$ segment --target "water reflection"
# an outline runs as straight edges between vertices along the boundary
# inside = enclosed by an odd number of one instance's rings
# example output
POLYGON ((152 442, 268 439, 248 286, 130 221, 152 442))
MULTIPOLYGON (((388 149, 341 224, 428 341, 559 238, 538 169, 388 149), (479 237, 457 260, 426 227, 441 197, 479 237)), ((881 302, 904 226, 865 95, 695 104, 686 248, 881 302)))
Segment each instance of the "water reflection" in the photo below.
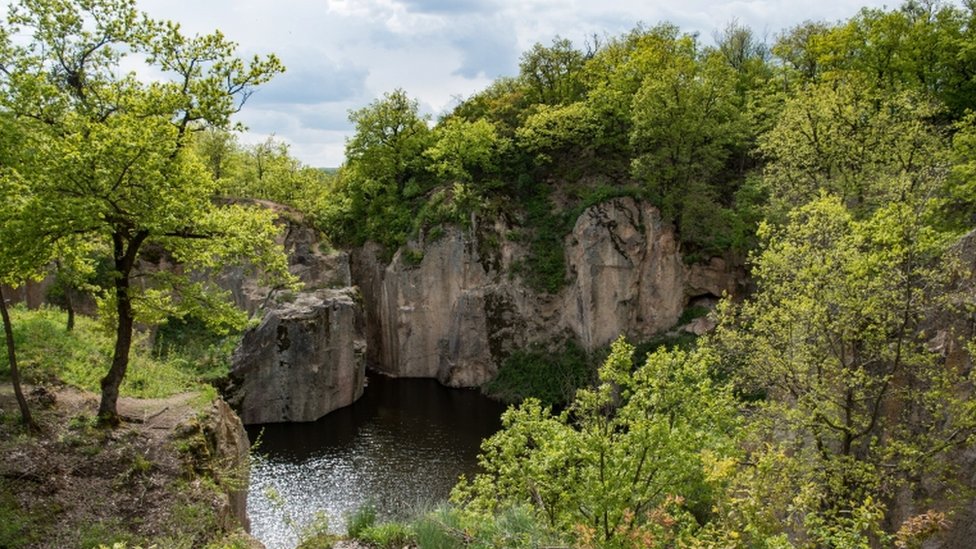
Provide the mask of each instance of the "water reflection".
POLYGON ((252 533, 271 549, 294 547, 297 540, 296 529, 310 522, 317 512, 326 512, 331 530, 344 533, 346 515, 367 502, 374 504, 382 516, 393 516, 443 500, 461 473, 471 474, 476 468, 476 456, 482 439, 498 430, 502 406, 481 396, 477 391, 446 389, 433 380, 389 379, 373 375, 363 397, 352 406, 339 410, 314 423, 274 424, 247 427, 251 439, 261 435, 260 455, 253 459, 248 511, 252 522, 252 533), (267 496, 269 488, 281 496, 280 503, 271 502, 267 496), (295 522, 296 528, 289 527, 286 518, 295 522))

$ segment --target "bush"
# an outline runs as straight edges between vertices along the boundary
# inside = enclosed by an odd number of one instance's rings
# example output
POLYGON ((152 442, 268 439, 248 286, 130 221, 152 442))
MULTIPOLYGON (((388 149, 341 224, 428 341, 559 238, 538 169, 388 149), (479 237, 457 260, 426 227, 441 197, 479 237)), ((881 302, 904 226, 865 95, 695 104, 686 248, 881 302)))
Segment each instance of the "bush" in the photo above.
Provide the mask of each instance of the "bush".
POLYGON ((560 405, 568 403, 573 397, 578 389, 589 384, 594 380, 595 370, 588 355, 574 341, 566 341, 559 352, 553 352, 541 346, 515 352, 503 362, 496 377, 484 386, 485 393, 492 397, 511 403, 516 403, 530 397, 538 398, 544 405, 560 405))
POLYGON ((370 526, 362 530, 356 538, 370 544, 380 549, 399 549, 414 542, 415 538, 411 528, 406 524, 395 522, 388 522, 370 526))

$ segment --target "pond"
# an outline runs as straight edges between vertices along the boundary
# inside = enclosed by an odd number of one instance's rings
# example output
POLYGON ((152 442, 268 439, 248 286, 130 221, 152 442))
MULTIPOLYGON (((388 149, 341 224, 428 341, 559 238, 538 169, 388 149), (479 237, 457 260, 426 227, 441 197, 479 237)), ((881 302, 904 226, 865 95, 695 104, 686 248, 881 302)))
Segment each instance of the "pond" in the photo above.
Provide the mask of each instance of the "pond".
POLYGON ((248 506, 252 534, 270 549, 291 548, 297 544, 296 527, 310 523, 320 511, 326 514, 331 531, 344 534, 346 516, 365 504, 374 505, 380 517, 396 517, 445 500, 460 474, 472 475, 477 469, 476 457, 482 440, 498 430, 504 406, 481 395, 477 390, 449 389, 430 379, 393 379, 371 374, 363 397, 351 406, 333 412, 315 422, 254 425, 247 428, 251 441, 261 440, 252 464, 248 506))

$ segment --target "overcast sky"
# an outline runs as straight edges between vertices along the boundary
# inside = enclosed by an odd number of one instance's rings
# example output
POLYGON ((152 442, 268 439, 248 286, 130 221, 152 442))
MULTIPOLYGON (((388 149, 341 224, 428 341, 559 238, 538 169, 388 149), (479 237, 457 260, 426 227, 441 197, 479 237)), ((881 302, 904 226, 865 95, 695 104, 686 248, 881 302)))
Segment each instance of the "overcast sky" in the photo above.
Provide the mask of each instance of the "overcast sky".
POLYGON ((705 42, 733 18, 771 39, 779 31, 806 20, 836 21, 850 17, 862 6, 883 7, 882 1, 704 0, 192 0, 139 0, 141 8, 155 17, 179 21, 187 32, 201 33, 219 29, 240 45, 241 54, 276 53, 288 70, 256 91, 237 118, 251 129, 242 139, 245 143, 260 142, 272 134, 290 144, 293 155, 316 168, 341 165, 345 139, 352 134, 347 111, 363 107, 384 93, 401 87, 435 118, 497 77, 517 74, 519 55, 537 41, 548 45, 557 33, 580 46, 592 34, 616 36, 633 28, 639 21, 651 25, 668 20, 688 32, 698 32, 705 42))

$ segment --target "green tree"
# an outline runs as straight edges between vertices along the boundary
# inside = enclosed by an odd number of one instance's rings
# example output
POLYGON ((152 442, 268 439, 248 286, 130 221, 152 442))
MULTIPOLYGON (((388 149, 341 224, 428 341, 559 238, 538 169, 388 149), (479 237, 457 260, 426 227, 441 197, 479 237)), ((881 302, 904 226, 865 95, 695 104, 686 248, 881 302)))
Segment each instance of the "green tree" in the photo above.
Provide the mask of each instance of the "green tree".
POLYGON ((25 229, 25 218, 30 210, 31 198, 28 188, 13 168, 12 155, 15 143, 13 139, 19 137, 13 120, 0 114, 0 191, 0 308, 5 338, 5 345, 11 380, 23 423, 29 432, 36 432, 38 427, 32 416, 22 388, 11 321, 2 285, 18 286, 31 279, 39 278, 44 265, 50 257, 50 248, 25 229))
POLYGON ((337 241, 359 244, 371 239, 394 249, 405 241, 412 227, 415 210, 428 185, 430 159, 422 153, 432 144, 432 133, 427 124, 429 117, 420 115, 418 102, 410 99, 403 90, 399 89, 350 114, 350 120, 356 125, 356 134, 346 143, 346 161, 316 215, 326 232, 337 241))
POLYGON ((763 179, 772 200, 772 214, 781 220, 784 213, 815 198, 823 191, 839 196, 858 215, 869 213, 884 204, 910 196, 923 196, 930 190, 924 187, 942 181, 929 175, 940 170, 945 145, 938 129, 929 122, 938 107, 930 101, 909 90, 893 94, 875 91, 861 78, 851 73, 847 79, 813 84, 799 91, 788 100, 774 127, 760 138, 760 147, 767 160, 763 179))
POLYGON ((208 127, 194 134, 194 147, 196 152, 205 163, 214 179, 220 181, 228 177, 233 173, 241 148, 234 133, 226 130, 214 127, 208 127))
POLYGON ((568 104, 555 106, 542 105, 527 117, 523 124, 516 132, 517 143, 524 150, 533 156, 534 161, 540 166, 578 161, 582 158, 592 158, 596 152, 596 147, 600 142, 602 129, 599 117, 587 102, 576 102, 568 104))
POLYGON ((631 143, 633 151, 632 174, 645 188, 652 202, 659 207, 666 218, 675 221, 682 240, 699 248, 709 249, 715 236, 731 232, 722 215, 724 206, 731 205, 738 180, 729 176, 726 168, 735 151, 748 138, 741 97, 736 91, 737 73, 718 55, 699 57, 693 40, 685 40, 681 53, 672 57, 666 66, 656 74, 647 78, 633 97, 631 143))
POLYGON ((967 395, 968 373, 947 366, 929 349, 927 329, 948 305, 948 283, 955 269, 948 247, 956 235, 933 228, 930 202, 923 196, 890 202, 859 221, 839 197, 825 195, 791 212, 787 225, 762 227, 763 248, 752 269, 758 292, 740 307, 731 307, 718 339, 728 372, 735 372, 747 393, 766 395, 751 413, 753 464, 781 460, 780 470, 750 470, 745 485, 759 495, 764 491, 758 484, 769 483, 787 490, 783 496, 751 502, 752 511, 739 529, 763 531, 773 522, 793 539, 816 546, 845 547, 882 543, 901 525, 893 522, 890 503, 900 497, 903 504, 919 494, 923 484, 945 490, 951 473, 947 456, 976 433, 976 404, 967 395))
POLYGON ((574 48, 570 40, 556 37, 549 48, 538 42, 522 55, 520 63, 520 78, 526 85, 529 102, 548 105, 555 105, 574 102, 581 99, 585 89, 580 79, 585 59, 583 53, 574 48))
POLYGON ((225 171, 223 192, 233 197, 264 199, 298 208, 303 211, 311 211, 324 192, 327 184, 328 175, 321 170, 306 166, 290 154, 288 144, 272 137, 261 143, 247 147, 238 147, 233 153, 231 165, 225 171))
POLYGON ((484 118, 471 122, 459 118, 451 117, 436 127, 434 131, 434 143, 423 154, 433 162, 431 168, 439 178, 453 181, 468 182, 488 176, 497 170, 498 157, 506 143, 499 136, 495 126, 484 118))
POLYGON ((664 547, 686 528, 697 523, 688 510, 706 518, 714 486, 708 472, 713 465, 734 453, 735 407, 729 388, 711 380, 708 370, 717 359, 709 350, 656 352, 637 371, 632 371, 633 348, 621 339, 614 343, 609 357, 600 370, 598 387, 581 390, 568 410, 556 415, 532 398, 503 414, 503 430, 484 442, 479 460, 484 472, 457 487, 452 497, 471 513, 492 513, 521 505, 532 506, 542 520, 565 535, 576 535, 600 547, 664 547))
POLYGON ((366 185, 382 187, 378 191, 390 194, 396 199, 403 199, 408 182, 423 173, 422 154, 429 143, 428 117, 419 115, 419 106, 416 100, 411 100, 403 89, 398 89, 362 109, 352 112, 349 117, 356 127, 356 133, 346 144, 347 167, 366 185), (390 186, 393 192, 385 191, 390 186))
POLYGON ((286 274, 284 257, 274 242, 275 230, 271 212, 231 205, 221 206, 211 200, 219 187, 192 151, 190 134, 201 127, 225 127, 254 87, 282 69, 274 56, 245 63, 234 56, 235 45, 218 33, 187 38, 176 23, 156 21, 138 12, 133 0, 23 0, 9 11, 5 28, 32 36, 30 43, 12 48, 2 63, 3 108, 29 127, 37 141, 29 184, 37 199, 35 231, 57 241, 78 234, 104 243, 111 252, 113 287, 108 299, 116 319, 116 342, 111 366, 103 381, 99 418, 104 424, 118 424, 117 393, 127 368, 136 313, 164 310, 209 310, 207 319, 217 322, 235 317, 229 307, 216 308, 206 282, 159 271, 153 282, 133 284, 133 275, 144 250, 165 249, 190 270, 216 268, 228 262, 249 260, 266 268, 269 278, 286 274), (128 58, 142 59, 166 78, 145 83, 132 74, 119 74, 118 66, 128 58))
MULTIPOLYGON (((820 73, 821 69, 818 46, 823 41, 823 37, 828 34, 831 28, 827 23, 807 21, 781 32, 777 37, 771 51, 784 65, 786 72, 786 78, 793 74, 798 82, 814 80, 820 73)), ((787 79, 784 84, 788 83, 787 79)))

